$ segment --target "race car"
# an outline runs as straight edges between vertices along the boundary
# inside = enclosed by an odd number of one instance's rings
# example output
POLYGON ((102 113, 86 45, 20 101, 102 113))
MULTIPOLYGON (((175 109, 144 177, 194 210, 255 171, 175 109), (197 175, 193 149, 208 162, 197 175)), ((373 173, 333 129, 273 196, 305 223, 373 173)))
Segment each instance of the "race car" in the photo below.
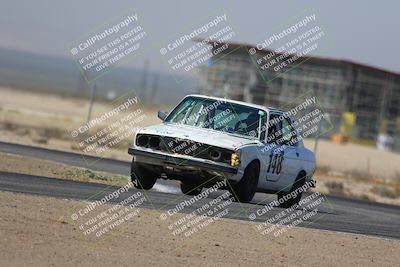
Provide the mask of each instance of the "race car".
POLYGON ((152 188, 158 179, 170 179, 180 181, 181 190, 184 194, 193 195, 199 194, 203 188, 212 186, 220 181, 226 181, 226 188, 220 188, 229 190, 237 201, 247 203, 252 200, 256 192, 261 192, 277 194, 280 207, 290 207, 299 202, 302 194, 308 187, 315 187, 315 182, 312 178, 316 167, 314 153, 303 146, 303 142, 298 130, 294 126, 294 120, 284 112, 276 109, 223 98, 212 97, 201 95, 188 95, 169 113, 158 111, 158 117, 162 120, 161 124, 143 127, 136 132, 133 143, 127 152, 133 156, 131 167, 131 178, 137 188, 148 190, 152 188))

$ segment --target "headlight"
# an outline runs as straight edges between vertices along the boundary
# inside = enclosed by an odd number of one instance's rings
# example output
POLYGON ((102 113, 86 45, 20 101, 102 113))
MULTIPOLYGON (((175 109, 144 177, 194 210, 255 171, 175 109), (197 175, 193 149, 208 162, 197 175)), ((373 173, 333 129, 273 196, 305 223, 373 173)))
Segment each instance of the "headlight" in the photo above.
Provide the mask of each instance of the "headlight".
POLYGON ((160 143, 160 138, 158 137, 152 136, 154 137, 150 137, 149 140, 149 144, 150 148, 151 148, 155 149, 159 147, 160 143))
POLYGON ((210 151, 209 155, 212 160, 216 161, 220 161, 222 156, 222 155, 221 151, 214 149, 210 151))
POLYGON ((240 165, 240 155, 236 152, 235 152, 231 154, 231 166, 235 167, 240 165))
POLYGON ((136 140, 136 144, 141 147, 145 147, 147 146, 149 141, 149 137, 145 135, 139 135, 135 138, 137 138, 136 140))

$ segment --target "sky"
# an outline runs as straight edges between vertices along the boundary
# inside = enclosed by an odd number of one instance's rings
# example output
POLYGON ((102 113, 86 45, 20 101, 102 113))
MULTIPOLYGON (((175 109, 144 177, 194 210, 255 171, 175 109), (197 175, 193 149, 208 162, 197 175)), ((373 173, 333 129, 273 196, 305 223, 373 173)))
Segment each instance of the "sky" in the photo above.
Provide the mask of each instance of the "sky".
POLYGON ((178 36, 205 23, 217 15, 227 14, 230 24, 236 33, 232 40, 241 43, 256 44, 274 32, 287 27, 293 22, 309 14, 316 14, 318 24, 323 28, 327 37, 322 48, 314 51, 312 55, 334 58, 345 59, 382 68, 400 73, 400 64, 397 50, 400 39, 399 1, 205 1, 105 1, 101 0, 85 1, 70 0, 66 1, 42 0, 35 1, 3 0, 0 3, 0 47, 62 57, 72 58, 68 48, 70 44, 89 35, 103 25, 110 25, 110 21, 118 20, 131 11, 137 13, 148 35, 148 41, 157 49, 149 49, 142 57, 129 59, 124 64, 135 67, 142 67, 145 59, 149 60, 151 69, 168 72, 157 47, 161 47, 173 36, 178 36))

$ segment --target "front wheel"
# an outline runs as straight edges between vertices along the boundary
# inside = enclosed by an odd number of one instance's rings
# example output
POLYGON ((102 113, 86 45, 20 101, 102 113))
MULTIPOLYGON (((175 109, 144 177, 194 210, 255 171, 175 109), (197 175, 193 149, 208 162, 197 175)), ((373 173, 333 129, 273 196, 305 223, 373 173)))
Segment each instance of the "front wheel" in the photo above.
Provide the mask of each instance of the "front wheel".
POLYGON ((201 186, 197 186, 193 184, 187 183, 180 182, 180 188, 183 194, 187 195, 191 195, 192 196, 200 194, 202 190, 202 188, 201 186))
POLYGON ((236 184, 232 185, 229 189, 233 196, 234 196, 235 200, 244 203, 249 203, 253 198, 257 189, 258 182, 259 176, 259 170, 260 168, 258 162, 254 161, 248 165, 245 170, 242 179, 236 184))
POLYGON ((289 208, 299 203, 301 199, 302 195, 302 191, 298 190, 298 189, 304 185, 305 181, 306 175, 304 172, 300 172, 296 178, 295 182, 292 187, 289 193, 278 193, 278 198, 279 206, 283 208, 289 208))
POLYGON ((148 168, 147 168, 143 165, 136 162, 132 158, 131 169, 131 180, 134 184, 135 188, 148 190, 152 188, 156 182, 156 181, 158 177, 157 173, 153 172, 148 168))

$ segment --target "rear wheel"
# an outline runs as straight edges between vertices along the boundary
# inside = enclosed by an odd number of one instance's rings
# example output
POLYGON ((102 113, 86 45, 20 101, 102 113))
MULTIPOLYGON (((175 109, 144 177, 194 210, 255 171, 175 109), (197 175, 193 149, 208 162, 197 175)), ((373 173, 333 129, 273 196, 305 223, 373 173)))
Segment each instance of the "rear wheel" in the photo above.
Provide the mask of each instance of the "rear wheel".
POLYGON ((181 190, 183 194, 187 195, 191 195, 192 196, 200 194, 202 190, 202 187, 194 184, 189 183, 185 183, 181 182, 180 185, 181 190))
POLYGON ((306 174, 307 173, 301 172, 300 172, 296 178, 295 182, 292 186, 290 192, 286 193, 278 193, 278 196, 279 206, 285 208, 289 208, 297 204, 298 204, 301 199, 302 195, 302 192, 297 191, 297 189, 303 186, 305 182, 306 174))
POLYGON ((236 184, 232 185, 229 189, 230 191, 237 201, 244 203, 249 203, 253 198, 257 189, 259 175, 259 171, 260 167, 258 162, 254 161, 253 160, 246 168, 244 172, 244 174, 241 180, 236 184))
POLYGON ((158 175, 157 173, 153 172, 143 164, 138 163, 134 161, 134 157, 132 160, 131 167, 131 180, 136 188, 148 190, 152 188, 156 182, 158 175))

